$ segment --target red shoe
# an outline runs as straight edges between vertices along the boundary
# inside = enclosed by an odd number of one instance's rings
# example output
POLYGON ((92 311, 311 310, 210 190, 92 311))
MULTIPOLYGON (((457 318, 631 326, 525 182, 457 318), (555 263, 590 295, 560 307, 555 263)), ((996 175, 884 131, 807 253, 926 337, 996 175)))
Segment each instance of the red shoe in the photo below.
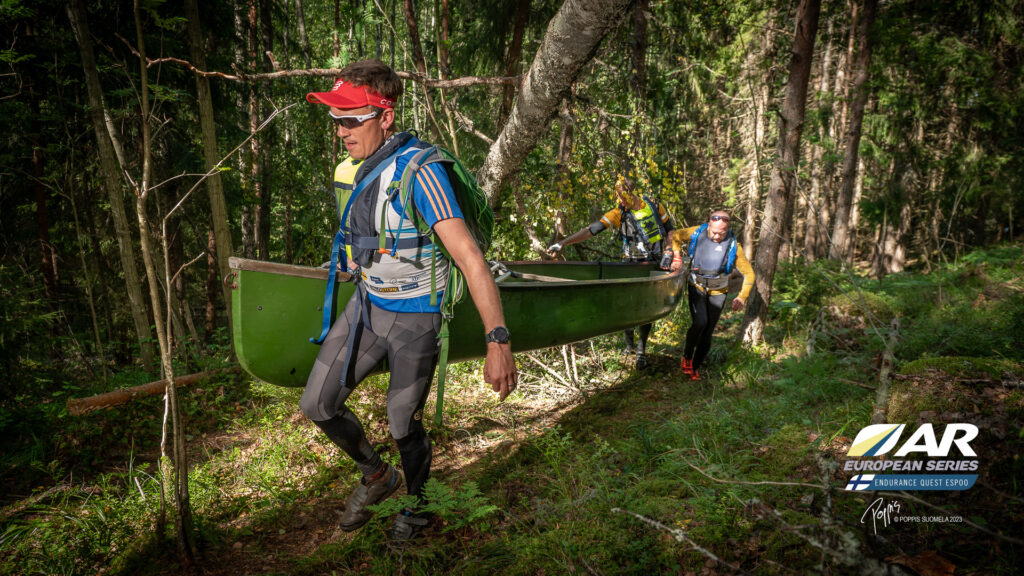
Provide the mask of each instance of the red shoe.
POLYGON ((700 380, 700 375, 698 370, 691 369, 690 373, 689 371, 691 381, 695 381, 700 380))
POLYGON ((680 368, 685 374, 692 374, 692 360, 683 357, 681 361, 680 368))

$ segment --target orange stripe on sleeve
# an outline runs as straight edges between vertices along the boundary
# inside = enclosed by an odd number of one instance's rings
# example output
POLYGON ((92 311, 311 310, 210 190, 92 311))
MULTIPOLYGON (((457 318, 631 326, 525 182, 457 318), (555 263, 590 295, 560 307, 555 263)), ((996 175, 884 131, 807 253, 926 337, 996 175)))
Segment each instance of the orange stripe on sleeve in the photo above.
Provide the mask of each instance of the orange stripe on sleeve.
POLYGON ((416 176, 419 183, 430 203, 438 220, 444 219, 442 213, 438 208, 438 204, 431 191, 429 186, 422 177, 422 173, 418 171, 416 176))
POLYGON ((443 189, 436 176, 433 171, 432 167, 428 166, 424 168, 428 175, 427 180, 436 186, 436 190, 442 201, 447 212, 447 217, 450 218, 454 216, 454 214, 448 201, 447 195, 443 193, 443 189))

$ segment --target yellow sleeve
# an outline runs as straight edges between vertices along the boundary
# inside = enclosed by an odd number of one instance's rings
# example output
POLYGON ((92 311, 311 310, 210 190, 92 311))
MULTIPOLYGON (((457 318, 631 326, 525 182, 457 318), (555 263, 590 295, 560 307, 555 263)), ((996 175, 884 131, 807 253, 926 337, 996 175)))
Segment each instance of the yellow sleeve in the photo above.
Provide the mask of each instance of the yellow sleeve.
POLYGON ((601 218, 601 222, 610 228, 621 228, 621 208, 617 207, 616 208, 608 212, 601 218))
POLYGON ((737 297, 746 302, 751 292, 755 282, 755 275, 752 267, 743 250, 742 246, 737 243, 736 252, 735 269, 743 275, 743 284, 737 297))
POLYGON ((662 223, 666 223, 670 220, 670 216, 662 204, 658 204, 659 214, 660 220, 662 223))
POLYGON ((677 253, 682 253, 682 246, 689 243, 693 233, 696 231, 699 226, 692 226, 694 227, 676 229, 673 234, 672 243, 672 250, 677 253))

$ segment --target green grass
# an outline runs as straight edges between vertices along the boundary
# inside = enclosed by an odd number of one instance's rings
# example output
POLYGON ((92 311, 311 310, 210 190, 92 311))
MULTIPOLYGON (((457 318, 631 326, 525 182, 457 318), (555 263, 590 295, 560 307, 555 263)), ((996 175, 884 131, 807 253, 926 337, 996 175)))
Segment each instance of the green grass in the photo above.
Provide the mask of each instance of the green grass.
MULTIPOLYGON (((389 550, 384 534, 391 514, 408 503, 398 498, 385 502, 367 527, 350 535, 335 531, 336 515, 359 473, 314 426, 296 413, 300 391, 251 382, 211 382, 185 394, 192 446, 191 494, 206 558, 249 563, 231 569, 282 574, 670 574, 701 571, 730 572, 667 531, 677 530, 723 560, 756 574, 857 573, 859 566, 839 557, 823 557, 792 528, 874 559, 897 553, 896 540, 907 554, 930 549, 977 573, 1011 573, 1021 558, 1013 547, 977 547, 977 535, 959 526, 922 525, 879 542, 863 531, 858 521, 867 501, 842 490, 848 475, 834 470, 852 436, 870 421, 880 355, 892 317, 901 321, 888 421, 915 422, 922 412, 973 414, 999 424, 1003 440, 984 432, 991 480, 1011 500, 994 500, 985 488, 969 491, 973 516, 1000 531, 1019 527, 1024 463, 992 454, 992 445, 1021 446, 1024 395, 1013 389, 977 412, 966 388, 916 388, 914 378, 1020 380, 1024 305, 1019 286, 1021 249, 1014 247, 976 253, 930 275, 903 273, 877 281, 845 276, 828 262, 780 268, 780 300, 795 305, 774 307, 765 345, 752 349, 734 345, 739 315, 724 317, 702 382, 683 381, 675 370, 689 315, 682 307, 658 324, 651 345, 656 367, 643 374, 625 368, 618 335, 609 335, 577 348, 581 391, 565 391, 557 383, 536 384, 570 405, 550 425, 532 426, 550 405, 531 409, 534 392, 517 392, 513 405, 501 404, 481 381, 481 361, 452 365, 442 429, 432 429, 436 456, 476 439, 490 445, 478 458, 455 464, 431 479, 429 509, 439 517, 427 537, 403 552, 389 550), (838 308, 809 358, 803 351, 809 324, 826 305, 838 308)), ((160 406, 145 402, 81 419, 56 437, 20 444, 0 462, 7 470, 31 466, 40 491, 81 468, 74 484, 0 524, 0 574, 90 574, 112 565, 125 573, 170 573, 176 570, 171 556, 153 566, 154 548, 135 537, 152 526, 158 497, 152 462, 160 406), (79 456, 95 463, 83 468, 71 463, 79 456)), ((352 402, 387 461, 398 462, 398 453, 383 427, 386 377, 376 377, 362 385, 352 402)), ((524 382, 538 383, 545 372, 521 357, 524 382)), ((560 353, 537 353, 548 365, 560 367, 560 353)))

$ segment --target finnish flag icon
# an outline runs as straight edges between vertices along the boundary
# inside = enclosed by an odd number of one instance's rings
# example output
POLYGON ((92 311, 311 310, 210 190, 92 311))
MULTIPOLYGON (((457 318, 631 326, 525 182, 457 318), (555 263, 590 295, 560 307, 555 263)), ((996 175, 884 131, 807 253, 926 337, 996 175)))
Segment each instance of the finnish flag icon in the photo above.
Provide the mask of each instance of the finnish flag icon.
POLYGON ((867 490, 872 484, 875 475, 871 474, 854 475, 847 484, 845 489, 849 491, 867 490))

